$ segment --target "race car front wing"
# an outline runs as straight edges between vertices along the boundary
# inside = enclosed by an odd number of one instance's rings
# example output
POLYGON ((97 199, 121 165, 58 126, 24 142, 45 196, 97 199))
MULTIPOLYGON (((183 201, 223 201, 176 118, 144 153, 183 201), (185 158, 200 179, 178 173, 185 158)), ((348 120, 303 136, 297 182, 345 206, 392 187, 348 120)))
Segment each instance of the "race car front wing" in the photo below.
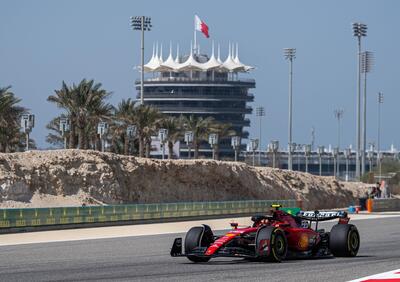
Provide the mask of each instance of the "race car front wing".
POLYGON ((213 257, 211 258, 220 257, 225 257, 248 258, 257 258, 255 253, 243 248, 237 247, 221 247, 217 252, 212 255, 204 255, 208 247, 198 247, 194 249, 191 253, 183 253, 182 250, 183 249, 182 242, 182 238, 175 238, 170 254, 173 257, 185 257, 189 256, 208 257, 213 257))

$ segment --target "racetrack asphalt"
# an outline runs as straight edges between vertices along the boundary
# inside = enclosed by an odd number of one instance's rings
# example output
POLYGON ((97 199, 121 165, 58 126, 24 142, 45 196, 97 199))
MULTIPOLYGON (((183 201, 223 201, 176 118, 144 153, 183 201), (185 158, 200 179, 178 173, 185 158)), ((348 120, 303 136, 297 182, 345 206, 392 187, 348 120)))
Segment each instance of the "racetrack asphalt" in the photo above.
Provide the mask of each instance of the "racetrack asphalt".
MULTIPOLYGON (((319 259, 291 260, 280 263, 249 262, 241 259, 214 259, 207 263, 201 264, 193 264, 185 258, 173 258, 168 255, 173 239, 185 234, 174 234, 75 241, 4 246, 0 247, 0 281, 345 281, 400 268, 400 217, 353 221, 361 234, 361 246, 357 257, 351 258, 331 258, 319 259)), ((321 223, 320 227, 330 229, 333 223, 321 223)))

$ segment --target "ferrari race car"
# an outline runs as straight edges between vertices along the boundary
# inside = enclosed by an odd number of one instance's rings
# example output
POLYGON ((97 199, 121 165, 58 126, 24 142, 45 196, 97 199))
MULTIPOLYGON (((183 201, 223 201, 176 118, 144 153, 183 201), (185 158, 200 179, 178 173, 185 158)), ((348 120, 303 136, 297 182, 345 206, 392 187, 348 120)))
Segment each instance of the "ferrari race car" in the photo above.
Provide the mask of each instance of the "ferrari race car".
POLYGON ((351 257, 356 256, 360 245, 360 237, 356 226, 349 224, 349 218, 346 212, 342 211, 300 211, 297 215, 292 215, 280 209, 280 205, 274 205, 270 215, 256 215, 251 218, 253 225, 246 227, 238 227, 238 223, 231 223, 232 229, 222 236, 215 236, 209 226, 205 225, 193 227, 187 232, 184 242, 181 237, 175 239, 170 253, 172 257, 186 257, 193 262, 206 262, 215 257, 226 257, 245 258, 255 260, 279 262, 285 259, 319 257, 332 255, 338 257, 351 257), (330 232, 318 228, 318 222, 339 219, 338 223, 333 226, 330 232), (315 229, 310 228, 314 221, 315 229), (182 251, 184 243, 184 254, 182 251))

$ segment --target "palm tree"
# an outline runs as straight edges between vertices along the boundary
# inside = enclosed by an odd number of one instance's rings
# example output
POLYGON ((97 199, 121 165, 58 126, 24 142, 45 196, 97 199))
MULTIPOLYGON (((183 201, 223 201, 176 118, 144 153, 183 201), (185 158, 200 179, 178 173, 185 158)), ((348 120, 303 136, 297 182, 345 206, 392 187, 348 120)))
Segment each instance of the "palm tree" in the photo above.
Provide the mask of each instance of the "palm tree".
POLYGON ((100 120, 108 120, 112 114, 113 107, 104 101, 111 96, 111 93, 101 89, 101 83, 94 84, 94 80, 86 81, 84 78, 77 86, 73 85, 74 91, 73 104, 77 111, 76 123, 79 133, 78 132, 79 138, 78 140, 80 149, 88 149, 88 140, 90 139, 90 135, 95 134, 97 125, 100 120), (88 129, 92 129, 92 132, 88 132, 88 129))
POLYGON ((127 130, 129 125, 134 125, 135 121, 135 101, 130 98, 126 99, 128 100, 123 99, 118 105, 115 111, 115 116, 113 124, 111 129, 112 131, 113 137, 121 141, 122 139, 123 147, 123 151, 125 155, 129 155, 130 150, 129 149, 130 138, 127 134, 127 130))
POLYGON ((0 88, 0 126, 14 126, 18 124, 18 120, 17 119, 21 113, 25 112, 24 108, 16 105, 22 100, 20 99, 15 97, 15 96, 10 90, 11 86, 7 86, 9 87, 0 88))
POLYGON ((19 131, 19 120, 21 115, 26 112, 26 109, 22 107, 17 105, 21 100, 14 95, 10 90, 12 86, 7 86, 9 87, 0 88, 0 152, 10 152, 18 150, 21 146, 21 138, 23 138, 22 134, 19 131))
POLYGON ((210 129, 210 132, 218 134, 218 141, 213 150, 215 150, 215 154, 217 161, 219 158, 219 153, 220 145, 225 138, 226 141, 227 137, 231 137, 237 134, 236 133, 233 129, 232 131, 232 124, 227 123, 223 123, 215 122, 210 129))
POLYGON ((144 150, 146 145, 146 157, 149 157, 150 154, 151 136, 156 134, 159 127, 159 123, 161 118, 162 118, 162 114, 155 108, 150 106, 145 105, 141 105, 135 108, 134 116, 135 116, 134 120, 134 124, 136 125, 137 134, 139 142, 139 156, 142 157, 144 156, 144 150))
POLYGON ((88 149, 88 143, 93 139, 96 134, 97 123, 101 120, 109 120, 112 114, 113 108, 114 107, 105 101, 111 96, 111 93, 101 89, 101 83, 94 84, 94 80, 88 80, 84 79, 77 85, 73 84, 73 86, 69 87, 63 82, 61 89, 55 91, 56 95, 52 95, 48 97, 48 101, 58 104, 57 106, 67 111, 67 115, 69 118, 71 123, 70 140, 70 148, 74 148, 75 146, 76 131, 78 131, 78 145, 80 149, 88 149))
POLYGON ((173 153, 173 145, 179 140, 182 135, 182 119, 170 116, 161 120, 160 125, 160 127, 168 130, 167 140, 168 152, 168 159, 172 159, 173 153))
MULTIPOLYGON (((60 119, 65 117, 65 115, 61 115, 52 119, 46 126, 46 127, 50 132, 46 137, 46 142, 59 148, 64 148, 64 143, 63 136, 61 136, 60 129, 59 130, 60 119)), ((68 138, 69 133, 67 132, 63 134, 66 134, 67 138, 68 138)))
MULTIPOLYGON (((74 91, 70 86, 69 88, 63 80, 61 90, 55 90, 55 95, 50 95, 47 99, 47 101, 51 102, 56 104, 58 108, 60 108, 66 111, 66 115, 70 121, 70 130, 69 137, 68 148, 76 148, 77 141, 76 138, 76 125, 77 109, 73 106, 74 91)), ((46 126, 52 128, 56 125, 51 122, 46 126)))
POLYGON ((182 117, 183 121, 183 126, 185 130, 194 132, 193 133, 194 158, 198 158, 199 150, 201 142, 207 140, 208 134, 209 133, 213 123, 214 123, 214 118, 212 117, 202 118, 204 117, 195 117, 194 115, 188 116, 190 117, 184 116, 182 117))

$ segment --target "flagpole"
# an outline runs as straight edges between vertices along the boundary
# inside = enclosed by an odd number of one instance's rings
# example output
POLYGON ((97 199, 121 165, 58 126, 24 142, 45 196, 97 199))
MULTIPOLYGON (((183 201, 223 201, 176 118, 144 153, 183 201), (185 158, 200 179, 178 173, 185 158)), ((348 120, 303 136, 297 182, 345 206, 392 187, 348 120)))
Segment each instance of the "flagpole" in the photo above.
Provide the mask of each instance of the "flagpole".
POLYGON ((194 16, 194 40, 193 53, 195 54, 197 44, 196 35, 196 16, 194 16))

